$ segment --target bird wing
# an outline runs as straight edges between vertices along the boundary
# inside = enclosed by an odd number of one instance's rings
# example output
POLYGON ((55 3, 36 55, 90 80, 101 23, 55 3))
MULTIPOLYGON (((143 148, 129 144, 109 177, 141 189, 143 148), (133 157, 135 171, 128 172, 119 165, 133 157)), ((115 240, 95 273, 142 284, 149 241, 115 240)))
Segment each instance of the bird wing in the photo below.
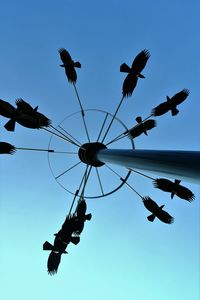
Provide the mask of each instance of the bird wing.
POLYGON ((157 218, 161 220, 161 221, 165 223, 170 224, 174 222, 174 218, 167 212, 161 209, 159 210, 158 210, 156 214, 155 214, 157 218))
POLYGON ((128 97, 132 95, 134 89, 135 89, 137 82, 138 78, 135 76, 131 74, 128 74, 125 79, 123 83, 122 92, 123 90, 123 97, 128 97))
POLYGON ((129 73, 131 70, 131 68, 125 63, 123 63, 120 67, 120 72, 129 73))
POLYGON ((14 105, 13 107, 9 102, 3 101, 5 100, 0 99, 0 115, 2 115, 4 117, 11 118, 13 115, 15 111, 14 105))
POLYGON ((15 104, 16 102, 17 109, 26 114, 30 114, 34 113, 34 110, 31 105, 26 102, 21 98, 17 99, 16 98, 15 104))
POLYGON ((140 73, 144 68, 150 56, 150 52, 147 50, 145 49, 143 50, 137 55, 133 61, 132 65, 132 69, 138 73, 140 73))
POLYGON ((156 121, 152 119, 148 120, 143 123, 143 125, 145 129, 146 130, 150 130, 155 127, 156 127, 156 121))
POLYGON ((158 209, 159 211, 159 207, 156 202, 149 197, 147 196, 148 197, 144 197, 142 198, 144 206, 148 209, 146 210, 148 210, 153 213, 157 212, 158 209))
POLYGON ((171 99, 172 106, 173 105, 178 105, 182 103, 188 96, 190 92, 189 91, 188 89, 183 89, 183 90, 174 95, 171 99))
POLYGON ((171 192, 173 191, 174 183, 171 181, 167 179, 163 178, 158 178, 153 181, 154 187, 164 191, 167 192, 171 192))
POLYGON ((65 69, 65 73, 67 77, 69 82, 72 83, 76 83, 77 79, 77 74, 75 69, 74 66, 70 65, 68 66, 66 66, 65 69))
POLYGON ((170 103, 166 101, 167 102, 164 102, 154 108, 153 107, 152 114, 154 116, 159 116, 164 114, 170 110, 170 103))
POLYGON ((64 48, 60 48, 58 51, 60 55, 60 57, 63 63, 66 64, 72 61, 72 59, 68 51, 64 48))
POLYGON ((184 199, 190 202, 194 200, 195 199, 195 195, 192 192, 192 191, 185 187, 181 185, 178 185, 176 189, 176 195, 182 199, 184 199))

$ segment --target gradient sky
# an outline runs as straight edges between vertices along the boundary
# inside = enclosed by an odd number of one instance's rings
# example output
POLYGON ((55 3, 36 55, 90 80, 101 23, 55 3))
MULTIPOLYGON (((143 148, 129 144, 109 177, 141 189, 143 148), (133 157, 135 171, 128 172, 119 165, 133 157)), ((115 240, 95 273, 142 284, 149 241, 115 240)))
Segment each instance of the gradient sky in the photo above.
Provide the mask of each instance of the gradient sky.
MULTIPOLYGON (((151 56, 144 71, 145 79, 139 81, 132 97, 126 100, 120 110, 118 116, 129 128, 133 125, 136 116, 147 117, 153 107, 184 88, 188 88, 191 94, 180 107, 180 113, 174 118, 169 113, 157 119, 157 127, 150 132, 148 137, 142 136, 134 141, 137 149, 160 149, 199 150, 200 142, 199 119, 199 80, 200 70, 199 51, 200 45, 199 30, 200 5, 198 0, 138 1, 119 0, 101 1, 51 1, 15 1, 11 0, 0 2, 0 32, 1 44, 0 67, 0 98, 14 104, 16 98, 22 97, 33 106, 39 105, 39 110, 48 116, 56 127, 68 115, 80 109, 72 87, 67 81, 63 71, 59 66, 60 62, 58 51, 60 47, 66 48, 75 60, 79 60, 83 66, 78 72, 77 86, 84 108, 97 108, 113 113, 119 103, 124 75, 119 72, 119 66, 124 62, 131 64, 134 57, 143 49, 149 49, 151 56)), ((53 242, 53 234, 59 230, 69 209, 73 197, 56 183, 50 172, 46 153, 18 151, 14 156, 1 155, 0 160, 0 226, 1 235, 0 260, 1 269, 0 276, 0 298, 6 300, 42 299, 47 300, 59 299, 82 300, 98 299, 155 300, 198 300, 200 295, 199 291, 200 267, 199 213, 200 189, 198 185, 181 182, 195 193, 196 199, 191 204, 176 197, 171 200, 169 195, 154 189, 150 180, 133 174, 128 182, 143 196, 148 195, 160 204, 165 204, 166 209, 176 220, 171 226, 156 220, 152 224, 146 220, 148 212, 144 207, 137 195, 125 187, 111 196, 99 199, 87 200, 88 210, 93 216, 92 220, 86 224, 79 245, 69 245, 69 254, 63 256, 57 275, 49 276, 46 271, 48 253, 41 250, 45 241, 53 242)), ((8 120, 2 117, 0 121, 1 129, 0 133, 1 141, 9 142, 17 147, 48 148, 50 134, 42 130, 30 130, 17 124, 15 132, 7 132, 3 126, 8 120)), ((86 142, 81 122, 73 121, 69 128, 82 142, 86 142)), ((58 165, 63 164, 63 171, 69 162, 69 156, 59 156, 58 165)), ((75 179, 79 172, 78 167, 67 183, 73 191, 75 179)), ((112 173, 107 173, 105 184, 107 188, 116 178, 112 173)), ((91 182, 86 189, 92 194, 100 187, 91 182)), ((113 136, 119 133, 118 127, 113 126, 112 132, 113 136)), ((124 140, 121 148, 131 143, 124 140)), ((124 173, 124 169, 120 167, 119 172, 124 173)), ((60 140, 55 147, 60 147, 60 140)))

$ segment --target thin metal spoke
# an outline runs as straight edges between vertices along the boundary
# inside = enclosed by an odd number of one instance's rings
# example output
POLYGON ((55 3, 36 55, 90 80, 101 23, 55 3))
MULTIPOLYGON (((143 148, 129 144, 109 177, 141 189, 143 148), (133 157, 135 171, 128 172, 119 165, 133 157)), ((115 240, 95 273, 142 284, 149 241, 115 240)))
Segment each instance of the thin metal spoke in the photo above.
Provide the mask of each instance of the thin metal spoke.
POLYGON ((125 131, 124 133, 123 133, 119 136, 116 138, 115 138, 106 144, 106 146, 107 146, 117 141, 119 141, 119 140, 124 138, 128 136, 128 133, 127 135, 125 131))
POLYGON ((102 183, 101 181, 99 172, 97 168, 95 168, 96 170, 97 176, 99 183, 102 194, 103 196, 104 194, 102 183))
POLYGON ((107 113, 104 120, 102 125, 98 136, 97 141, 98 142, 102 133, 104 127, 107 119, 108 117, 108 113, 107 113))
POLYGON ((55 154, 68 154, 73 155, 71 154, 75 155, 79 155, 78 154, 77 152, 63 151, 58 151, 53 150, 49 151, 55 154))
POLYGON ((46 149, 32 148, 17 147, 15 147, 15 149, 20 150, 36 151, 43 152, 52 152, 50 153, 56 152, 54 150, 50 149, 46 149))
POLYGON ((92 168, 92 166, 90 166, 88 173, 85 178, 85 180, 83 188, 81 193, 81 197, 85 196, 84 195, 85 188, 90 175, 92 168))
POLYGON ((128 168, 129 171, 130 169, 130 171, 138 174, 143 176, 152 180, 154 180, 154 178, 144 174, 138 171, 131 169, 133 168, 128 168))
POLYGON ((88 130, 85 119, 85 115, 83 107, 78 93, 75 83, 73 83, 73 84, 77 98, 81 109, 81 113, 84 126, 88 141, 89 143, 90 141, 88 130))
POLYGON ((116 116, 121 106, 124 99, 124 95, 122 98, 123 99, 121 99, 119 104, 113 116, 113 118, 112 118, 110 123, 102 140, 102 144, 103 143, 109 131, 116 116))
POLYGON ((62 139, 78 147, 79 147, 79 146, 75 144, 76 143, 70 141, 62 136, 61 136, 50 130, 46 128, 41 128, 44 130, 62 139))
POLYGON ((59 130, 53 126, 51 125, 50 127, 59 133, 67 139, 68 141, 77 146, 80 146, 70 138, 64 134, 59 130))
POLYGON ((120 180, 126 184, 126 186, 127 186, 133 191, 142 199, 144 198, 131 186, 131 185, 126 182, 124 178, 123 178, 116 172, 110 167, 106 164, 105 165, 106 167, 120 178, 120 180))
POLYGON ((57 179, 65 174, 77 166, 82 162, 80 161, 74 165, 60 174, 59 175, 54 178, 57 179))
POLYGON ((72 140, 73 140, 78 144, 80 145, 78 146, 81 146, 81 142, 79 141, 68 132, 62 127, 63 126, 58 125, 59 128, 63 130, 66 134, 70 136, 72 140))
POLYGON ((73 199, 69 212, 68 216, 69 215, 70 215, 76 198, 77 197, 83 183, 87 173, 88 168, 88 164, 86 167, 86 171, 85 169, 84 174, 80 183, 78 190, 77 189, 73 199))

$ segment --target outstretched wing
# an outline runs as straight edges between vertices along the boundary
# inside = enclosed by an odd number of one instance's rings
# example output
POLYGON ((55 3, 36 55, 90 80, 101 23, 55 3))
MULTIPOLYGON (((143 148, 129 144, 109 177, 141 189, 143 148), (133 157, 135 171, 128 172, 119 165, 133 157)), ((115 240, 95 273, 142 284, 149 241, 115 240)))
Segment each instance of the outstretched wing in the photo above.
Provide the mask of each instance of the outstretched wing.
POLYGON ((181 185, 178 185, 176 191, 176 195, 182 199, 186 200, 190 202, 194 200, 195 199, 195 195, 192 192, 192 191, 185 187, 181 185))
POLYGON ((137 82, 138 78, 130 73, 130 74, 127 75, 123 83, 122 91, 123 95, 123 97, 128 97, 132 95, 134 89, 135 89, 137 82))
POLYGON ((171 193, 173 191, 174 183, 171 181, 167 179, 163 178, 158 178, 153 181, 154 187, 166 192, 170 192, 171 193))
POLYGON ((154 108, 153 107, 152 114, 154 116, 158 116, 162 115, 166 113, 170 110, 170 103, 166 101, 167 102, 164 102, 154 108))
POLYGON ((139 124, 134 127, 130 129, 128 133, 130 137, 135 138, 141 135, 144 131, 144 127, 142 123, 139 124))
POLYGON ((148 197, 144 197, 142 198, 144 206, 148 209, 146 210, 148 210, 153 213, 157 212, 159 209, 159 207, 156 202, 151 199, 151 198, 147 196, 148 197))
POLYGON ((61 61, 62 59, 63 64, 69 64, 67 63, 72 62, 72 59, 68 51, 64 48, 60 48, 58 51, 60 55, 61 61))
POLYGON ((156 213, 156 217, 162 221, 163 222, 168 224, 172 224, 174 222, 174 218, 167 212, 161 209, 156 213))
POLYGON ((183 90, 174 95, 171 99, 171 103, 174 105, 178 105, 182 103, 188 96, 190 92, 189 91, 188 89, 183 89, 183 90))
POLYGON ((30 114, 34 113, 34 110, 31 105, 26 102, 21 98, 17 99, 16 98, 15 104, 16 102, 17 109, 26 114, 30 114))
POLYGON ((143 125, 145 129, 146 130, 150 130, 154 128, 155 126, 156 128, 156 121, 152 119, 149 120, 145 121, 144 121, 143 125))
POLYGON ((147 50, 145 49, 141 51, 135 58, 132 64, 132 69, 138 73, 140 73, 144 68, 150 56, 150 52, 147 50))
POLYGON ((9 103, 1 99, 0 100, 0 115, 2 115, 4 117, 11 118, 13 115, 15 111, 14 105, 13 107, 10 103, 9 103))

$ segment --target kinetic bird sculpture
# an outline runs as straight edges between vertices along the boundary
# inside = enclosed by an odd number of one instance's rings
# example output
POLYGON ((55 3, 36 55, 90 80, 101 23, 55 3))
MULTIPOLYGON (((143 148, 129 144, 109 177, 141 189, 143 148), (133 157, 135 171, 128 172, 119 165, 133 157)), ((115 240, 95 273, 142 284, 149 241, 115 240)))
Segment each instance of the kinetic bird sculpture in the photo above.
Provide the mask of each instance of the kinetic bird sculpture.
POLYGON ((67 76, 69 82, 72 83, 76 83, 77 79, 77 74, 75 68, 81 68, 81 66, 80 62, 74 62, 71 57, 69 53, 66 49, 63 48, 59 49, 59 51, 60 57, 63 63, 59 66, 64 67, 66 76, 67 76))
POLYGON ((84 222, 87 220, 91 220, 92 215, 90 214, 86 214, 87 206, 85 201, 81 196, 81 198, 76 208, 76 212, 71 216, 69 214, 66 218, 66 219, 58 233, 54 234, 55 237, 53 246, 52 244, 50 244, 47 240, 43 245, 43 250, 51 251, 51 252, 49 256, 47 264, 48 272, 51 275, 53 275, 57 272, 59 264, 61 260, 61 255, 67 253, 66 249, 70 242, 76 245, 80 242, 80 235, 83 230, 84 226, 84 222))
POLYGON ((141 117, 140 116, 135 119, 136 120, 138 124, 129 130, 128 133, 129 137, 134 138, 135 138, 139 136, 143 133, 146 135, 148 135, 147 132, 155 127, 156 127, 156 121, 152 119, 148 120, 147 120, 143 122, 141 117))
POLYGON ((37 111, 38 107, 38 106, 33 109, 30 104, 29 104, 22 99, 21 98, 16 100, 16 104, 17 108, 15 108, 10 104, 4 100, 0 100, 0 114, 5 117, 10 118, 10 120, 3 126, 9 131, 14 131, 16 122, 25 127, 34 129, 38 129, 44 127, 48 127, 51 123, 51 121, 45 116, 39 112, 37 111))
POLYGON ((174 179, 176 180, 173 182, 167 179, 163 178, 159 178, 154 180, 154 186, 159 189, 166 192, 170 192, 171 194, 171 199, 176 195, 180 198, 185 200, 191 202, 195 199, 195 197, 191 190, 181 185, 180 184, 181 180, 174 179))
POLYGON ((146 50, 143 50, 137 55, 133 61, 132 66, 130 67, 125 63, 123 63, 120 67, 120 72, 128 73, 123 83, 123 85, 122 89, 123 97, 127 97, 131 96, 137 84, 138 78, 145 78, 145 76, 141 74, 141 73, 145 66, 150 56, 150 55, 149 51, 145 49, 146 50))
POLYGON ((16 150, 16 148, 12 145, 8 143, 4 142, 0 142, 0 154, 14 154, 16 150))
POLYGON ((159 220, 160 220, 165 223, 170 224, 174 222, 174 218, 167 213, 167 212, 163 210, 164 205, 162 205, 159 207, 155 201, 154 201, 149 197, 142 197, 144 206, 152 213, 152 214, 146 218, 151 222, 153 222, 156 216, 159 220))
POLYGON ((179 112, 178 108, 177 110, 177 105, 181 104, 188 96, 189 94, 189 90, 187 89, 183 89, 183 90, 174 95, 172 98, 169 98, 167 95, 167 101, 162 103, 154 108, 153 107, 152 114, 154 116, 160 116, 168 112, 169 111, 171 111, 172 116, 174 116, 178 114, 179 112))

